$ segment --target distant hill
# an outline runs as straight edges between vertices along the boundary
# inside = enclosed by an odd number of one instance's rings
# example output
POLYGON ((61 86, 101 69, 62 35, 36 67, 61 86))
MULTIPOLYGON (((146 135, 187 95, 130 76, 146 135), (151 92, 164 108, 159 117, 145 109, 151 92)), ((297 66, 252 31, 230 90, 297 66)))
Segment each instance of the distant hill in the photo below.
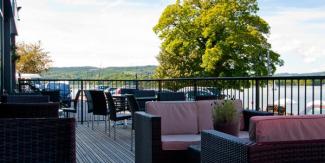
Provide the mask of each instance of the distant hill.
POLYGON ((311 73, 280 73, 273 75, 276 76, 325 76, 325 72, 315 72, 311 73))
POLYGON ((105 68, 91 67, 55 67, 51 68, 46 72, 41 74, 41 76, 47 79, 137 79, 148 79, 152 78, 152 76, 157 66, 153 66, 149 65, 150 66, 146 66, 124 67, 109 67, 105 68))
MULTIPOLYGON (((109 67, 105 68, 91 67, 88 66, 84 67, 56 67, 50 68, 48 72, 42 73, 41 76, 48 79, 112 79, 110 80, 119 79, 151 79, 154 73, 157 66, 154 66, 150 65, 149 66, 145 66, 123 67, 109 67)), ((276 76, 325 76, 325 72, 317 72, 313 73, 280 73, 273 75, 276 76)))

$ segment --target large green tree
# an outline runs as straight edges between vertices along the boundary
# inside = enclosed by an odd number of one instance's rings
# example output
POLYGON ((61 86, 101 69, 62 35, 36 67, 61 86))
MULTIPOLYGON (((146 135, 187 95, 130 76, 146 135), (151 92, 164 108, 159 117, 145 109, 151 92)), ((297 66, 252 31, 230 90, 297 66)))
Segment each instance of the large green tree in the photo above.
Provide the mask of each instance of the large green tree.
POLYGON ((17 71, 21 73, 40 73, 48 70, 52 61, 49 56, 49 52, 45 51, 41 46, 41 42, 33 43, 26 43, 22 42, 17 44, 17 48, 16 51, 18 58, 17 57, 16 67, 17 71))
POLYGON ((156 77, 161 78, 198 77, 211 76, 215 77, 228 76, 257 76, 268 75, 268 68, 274 74, 276 67, 283 64, 279 54, 271 50, 271 46, 267 40, 270 30, 268 23, 257 15, 259 9, 256 0, 177 0, 175 4, 169 5, 163 12, 158 23, 154 28, 154 32, 159 36, 162 41, 160 54, 157 58, 160 64, 156 71, 156 77))

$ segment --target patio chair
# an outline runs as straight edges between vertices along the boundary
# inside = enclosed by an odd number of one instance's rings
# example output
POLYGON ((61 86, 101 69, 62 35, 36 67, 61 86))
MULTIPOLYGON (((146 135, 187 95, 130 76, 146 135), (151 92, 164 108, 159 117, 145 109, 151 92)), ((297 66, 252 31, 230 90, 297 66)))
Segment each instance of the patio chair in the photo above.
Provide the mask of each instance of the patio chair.
MULTIPOLYGON (((156 92, 153 90, 137 90, 134 92, 134 96, 138 98, 149 97, 156 97, 156 92)), ((142 101, 138 101, 138 104, 140 108, 145 108, 145 103, 148 101, 146 100, 140 100, 142 101)))
MULTIPOLYGON (((93 110, 93 106, 91 96, 89 91, 87 90, 85 90, 84 92, 87 102, 86 100, 87 104, 87 112, 88 114, 87 115, 90 115, 91 112, 92 114, 93 110)), ((88 121, 89 117, 90 116, 87 116, 87 125, 89 128, 89 119, 88 121)))
POLYGON ((69 113, 74 113, 76 115, 77 113, 79 98, 82 91, 80 90, 78 90, 75 96, 75 99, 71 101, 73 101, 73 107, 67 108, 62 108, 62 110, 65 114, 66 112, 66 117, 69 117, 69 113))
MULTIPOLYGON (((105 95, 103 91, 93 90, 86 90, 85 92, 87 100, 88 105, 88 109, 91 110, 92 110, 92 129, 94 128, 93 126, 94 120, 94 116, 98 115, 100 116, 104 116, 105 118, 105 132, 107 132, 107 117, 109 114, 109 112, 107 106, 105 95)), ((110 121, 108 122, 110 123, 110 121)), ((110 126, 110 124, 108 125, 110 126)))
POLYGON ((118 112, 128 110, 128 106, 127 102, 124 97, 126 97, 123 95, 128 94, 136 94, 134 93, 138 90, 134 88, 117 88, 115 92, 117 95, 121 95, 121 97, 114 97, 115 104, 117 111, 118 112))
MULTIPOLYGON (((108 102, 110 113, 110 120, 114 121, 114 126, 113 124, 114 130, 114 140, 116 140, 116 122, 119 121, 126 120, 131 118, 131 115, 129 114, 125 114, 121 113, 117 114, 116 107, 112 96, 110 92, 108 92, 107 91, 106 96, 108 102)), ((109 126, 109 131, 110 129, 110 124, 109 126)))
POLYGON ((185 94, 182 92, 159 92, 158 95, 158 101, 185 101, 186 99, 185 94))
POLYGON ((135 96, 131 94, 128 94, 126 95, 129 107, 131 112, 132 120, 131 136, 131 151, 133 151, 133 144, 134 130, 135 122, 134 113, 138 111, 142 111, 144 110, 140 110, 139 104, 138 103, 135 98, 135 96))
POLYGON ((20 103, 13 103, 9 104, 0 104, 0 118, 58 118, 59 103, 24 103, 26 104, 20 103))
POLYGON ((72 118, 0 118, 0 145, 2 148, 0 151, 0 162, 33 162, 37 163, 44 162, 62 162, 76 163, 76 151, 75 128, 75 120, 72 118))
POLYGON ((237 162, 307 162, 325 162, 325 134, 324 129, 325 115, 308 115, 306 116, 257 116, 250 118, 249 138, 250 139, 240 138, 214 130, 206 130, 201 132, 201 163, 222 162, 228 163, 237 162))

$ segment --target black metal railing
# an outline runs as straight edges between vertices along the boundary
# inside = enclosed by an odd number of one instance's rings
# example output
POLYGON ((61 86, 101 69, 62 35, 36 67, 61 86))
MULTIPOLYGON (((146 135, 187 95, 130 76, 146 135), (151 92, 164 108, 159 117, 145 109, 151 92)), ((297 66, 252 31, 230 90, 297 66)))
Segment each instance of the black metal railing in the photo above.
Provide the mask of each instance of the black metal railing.
MULTIPOLYGON (((256 110, 273 112, 277 114, 291 115, 312 114, 322 114, 325 110, 325 101, 323 101, 323 80, 325 80, 325 76, 282 76, 280 77, 235 77, 213 78, 196 78, 174 79, 140 80, 96 80, 64 79, 49 79, 27 80, 19 79, 18 83, 20 92, 26 92, 51 88, 56 87, 61 90, 61 94, 67 98, 73 99, 78 90, 83 90, 96 89, 114 92, 116 88, 120 88, 149 89, 158 92, 185 92, 187 100, 194 100, 196 96, 212 95, 225 97, 227 99, 242 99, 244 109, 256 110), (51 87, 51 83, 57 83, 51 87), (63 94, 68 92, 71 95, 63 94)), ((85 98, 82 94, 80 98, 81 103, 78 112, 78 120, 82 122, 88 119, 85 102, 85 98)))

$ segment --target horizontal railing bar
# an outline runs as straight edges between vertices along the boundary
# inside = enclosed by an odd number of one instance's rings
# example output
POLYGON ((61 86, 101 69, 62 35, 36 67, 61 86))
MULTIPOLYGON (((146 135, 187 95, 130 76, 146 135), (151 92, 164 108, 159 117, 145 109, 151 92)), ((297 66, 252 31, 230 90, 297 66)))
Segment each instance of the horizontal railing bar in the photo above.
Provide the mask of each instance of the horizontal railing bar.
POLYGON ((128 79, 124 80, 100 79, 49 79, 23 79, 21 80, 31 81, 35 80, 40 81, 84 81, 128 81, 126 82, 133 81, 169 81, 188 80, 286 80, 297 79, 304 80, 321 79, 325 79, 325 76, 264 76, 260 77, 216 77, 196 78, 183 78, 163 79, 128 79))

